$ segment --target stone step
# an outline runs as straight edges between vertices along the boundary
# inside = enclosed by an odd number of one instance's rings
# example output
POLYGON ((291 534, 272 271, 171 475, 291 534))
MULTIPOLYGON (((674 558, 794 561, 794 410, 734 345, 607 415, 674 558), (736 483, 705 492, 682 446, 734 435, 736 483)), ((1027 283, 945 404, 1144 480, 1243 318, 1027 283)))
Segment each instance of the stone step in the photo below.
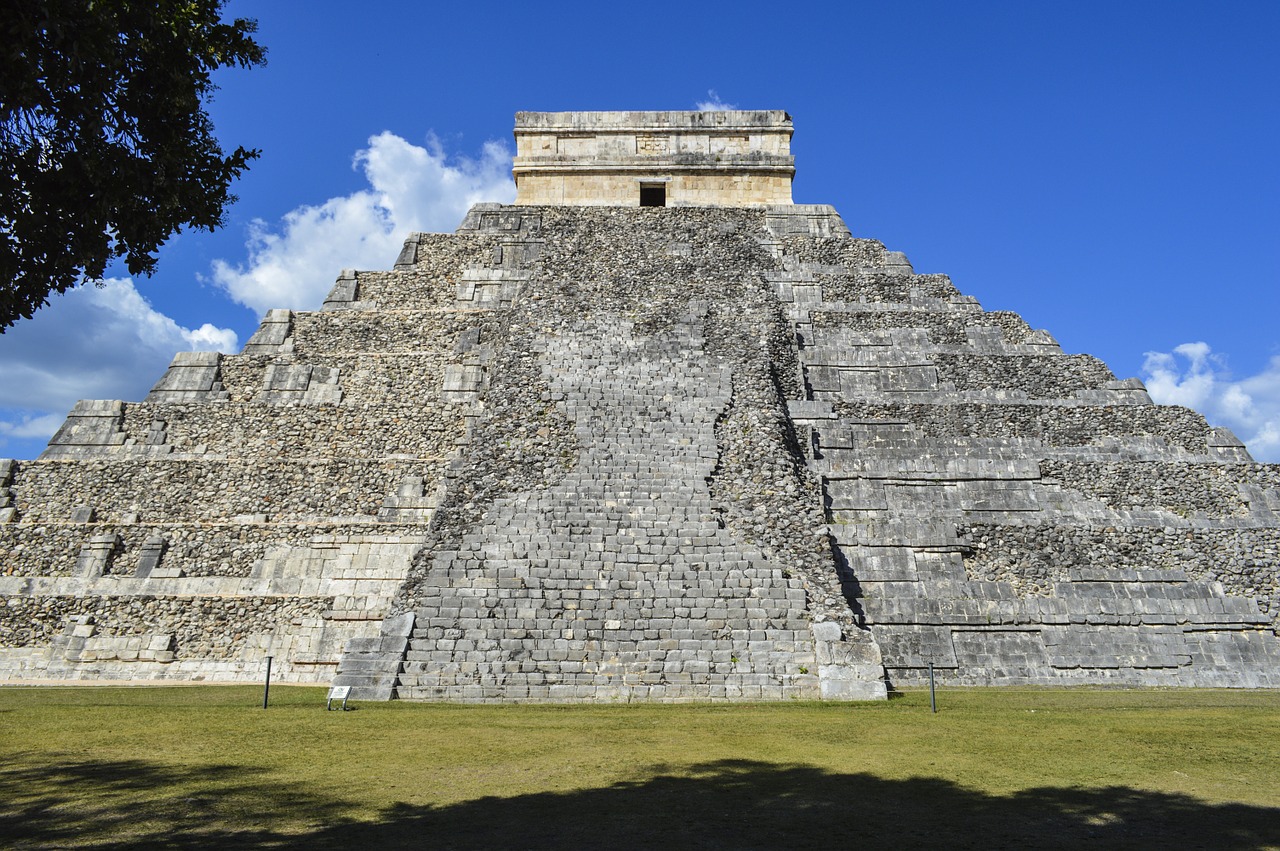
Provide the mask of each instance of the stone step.
POLYGON ((416 618, 411 611, 384 618, 379 637, 355 638, 348 641, 341 658, 332 685, 351 687, 350 699, 388 701, 396 696, 396 687, 416 618))

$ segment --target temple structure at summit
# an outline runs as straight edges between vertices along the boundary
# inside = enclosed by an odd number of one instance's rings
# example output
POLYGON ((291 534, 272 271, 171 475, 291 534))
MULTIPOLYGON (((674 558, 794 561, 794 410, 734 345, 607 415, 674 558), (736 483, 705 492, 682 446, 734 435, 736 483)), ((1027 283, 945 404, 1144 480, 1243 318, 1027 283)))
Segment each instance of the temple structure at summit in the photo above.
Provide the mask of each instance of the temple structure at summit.
POLYGON ((791 204, 794 160, 790 152, 792 119, 783 111, 719 111, 715 112, 629 112, 517 113, 515 132, 517 149, 513 167, 518 205, 629 206, 695 206, 760 207, 791 204))
POLYGON ((1091 684, 1280 687, 1280 466, 1255 463, 1237 439, 1189 409, 1154 405, 1137 379, 1119 379, 1096 357, 1071 353, 1009 311, 988 311, 941 274, 916 272, 904 254, 852 233, 833 207, 792 203, 791 117, 782 111, 518 113, 515 205, 477 204, 453 234, 410 234, 388 270, 342 270, 319 311, 271 310, 240 354, 180 353, 143 401, 82 400, 38 461, 0 461, 0 679, 31 681, 260 681, 269 655, 276 678, 352 686, 354 698, 484 701, 878 699, 894 687, 927 681, 984 686, 1091 684))

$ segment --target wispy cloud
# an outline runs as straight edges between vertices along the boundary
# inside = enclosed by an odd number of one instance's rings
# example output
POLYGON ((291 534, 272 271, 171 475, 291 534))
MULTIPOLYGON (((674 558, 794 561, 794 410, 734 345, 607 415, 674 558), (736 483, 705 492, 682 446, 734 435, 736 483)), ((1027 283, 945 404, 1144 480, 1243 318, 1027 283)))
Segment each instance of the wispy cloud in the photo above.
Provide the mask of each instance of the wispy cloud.
POLYGON ((80 398, 141 399, 163 373, 175 352, 185 350, 217 350, 231 353, 239 348, 236 332, 206 323, 193 329, 178 325, 174 320, 153 308, 128 279, 107 279, 102 286, 84 286, 52 298, 49 305, 0 336, 0 455, 15 451, 14 440, 47 440, 61 423, 66 412, 80 398))
POLYGON ((499 142, 485 144, 478 159, 448 158, 439 141, 431 136, 423 148, 387 131, 370 138, 368 147, 356 153, 352 166, 363 170, 370 188, 328 200, 317 206, 300 206, 284 216, 276 229, 261 221, 255 223, 247 246, 248 262, 236 265, 221 260, 214 263, 214 281, 236 301, 259 311, 275 308, 317 309, 342 268, 389 269, 409 232, 453 231, 472 204, 483 201, 511 203, 516 190, 510 176, 511 152, 499 142))
POLYGON ((707 91, 707 100, 703 101, 699 101, 696 105, 696 109, 700 111, 729 111, 738 109, 737 105, 722 101, 717 92, 713 89, 707 91))
POLYGON ((28 414, 18 414, 14 420, 0 420, 0 439, 41 439, 47 442, 50 437, 60 426, 64 420, 64 416, 57 414, 48 414, 35 416, 28 414))
POLYGON ((1274 357, 1260 373, 1241 379, 1233 379, 1224 357, 1214 352, 1206 342, 1180 344, 1170 352, 1147 352, 1143 368, 1143 377, 1152 398, 1158 403, 1183 405, 1201 411, 1212 424, 1230 427, 1246 445, 1257 460, 1271 462, 1280 461, 1280 356, 1274 357))

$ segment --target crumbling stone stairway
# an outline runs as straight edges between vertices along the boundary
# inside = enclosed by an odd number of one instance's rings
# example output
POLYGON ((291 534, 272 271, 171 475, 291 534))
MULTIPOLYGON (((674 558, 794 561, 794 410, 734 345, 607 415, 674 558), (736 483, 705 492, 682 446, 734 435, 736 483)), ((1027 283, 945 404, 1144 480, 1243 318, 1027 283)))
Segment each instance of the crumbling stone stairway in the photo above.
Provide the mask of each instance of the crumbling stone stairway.
POLYGON ((791 406, 796 420, 810 430, 813 468, 821 477, 833 534, 853 574, 850 590, 860 602, 894 684, 919 684, 931 664, 945 681, 969 684, 1048 684, 1078 682, 1256 687, 1280 685, 1280 646, 1273 632, 1278 611, 1274 571, 1263 578, 1280 538, 1275 470, 1251 464, 1239 442, 1186 409, 1154 407, 1137 381, 1118 381, 1093 357, 1064 355, 1047 332, 1032 330, 1013 313, 987 313, 940 275, 917 275, 903 262, 875 265, 858 256, 854 241, 823 237, 781 247, 784 271, 772 278, 796 325, 807 396, 791 406), (1236 558, 1220 563, 1193 554, 1200 541, 1236 558))
MULTIPOLYGON (((350 644, 335 683, 353 686, 357 697, 464 700, 611 700, 778 699, 788 697, 883 698, 885 689, 879 651, 869 636, 811 610, 805 581, 731 531, 709 489, 724 448, 716 431, 733 396, 735 371, 728 360, 709 352, 705 332, 708 304, 683 294, 666 330, 638 329, 625 310, 596 309, 580 320, 565 302, 578 288, 572 266, 558 282, 555 270, 518 268, 536 253, 516 247, 503 250, 522 259, 506 276, 525 284, 490 305, 502 318, 503 336, 493 344, 509 354, 512 338, 526 341, 538 373, 513 382, 505 368, 494 370, 476 421, 483 430, 495 422, 490 407, 514 408, 509 395, 533 387, 541 404, 526 403, 521 415, 543 423, 540 433, 560 432, 560 443, 573 448, 557 477, 505 493, 457 528, 453 544, 425 548, 403 604, 414 625, 406 643, 394 634, 403 621, 388 622, 382 638, 350 644)), ((511 243, 520 232, 557 239, 535 211, 479 210, 480 228, 500 228, 511 243)), ((475 443, 450 480, 449 490, 462 492, 499 460, 471 458, 481 447, 475 443)), ((693 244, 675 239, 630 262, 665 267, 691 255, 693 244)), ((609 242, 628 252, 639 244, 627 219, 637 212, 615 211, 594 227, 623 231, 609 242)), ((740 243, 755 247, 759 236, 739 234, 737 223, 722 222, 721 248, 731 256, 740 243)), ((496 269, 469 273, 473 280, 493 280, 496 269)), ((721 213, 725 218, 759 221, 759 214, 721 213)), ((446 512, 436 519, 441 531, 458 520, 446 512)), ((503 443, 518 443, 500 428, 492 434, 503 443)), ((824 582, 836 580, 828 552, 824 582)))
POLYGON ((817 693, 817 672, 800 583, 732 539, 715 517, 705 482, 717 455, 712 425, 728 398, 728 372, 705 363, 695 317, 687 317, 672 336, 637 341, 624 321, 580 325, 573 337, 542 341, 542 361, 556 404, 572 422, 581 448, 575 469, 547 492, 522 493, 496 503, 477 532, 466 535, 457 552, 437 554, 426 584, 398 693, 400 697, 441 699, 649 699, 716 698, 773 699, 817 693))

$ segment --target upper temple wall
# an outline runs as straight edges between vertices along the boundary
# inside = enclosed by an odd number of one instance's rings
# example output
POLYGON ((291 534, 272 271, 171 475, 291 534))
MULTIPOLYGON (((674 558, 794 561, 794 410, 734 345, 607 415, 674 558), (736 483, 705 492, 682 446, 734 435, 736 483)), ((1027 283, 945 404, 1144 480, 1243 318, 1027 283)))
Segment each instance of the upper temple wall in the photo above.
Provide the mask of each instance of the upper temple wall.
POLYGON ((516 113, 515 133, 517 152, 512 168, 517 187, 516 203, 591 206, 707 206, 752 207, 792 203, 791 188, 795 162, 790 152, 791 117, 781 110, 759 111, 724 111, 516 113))

